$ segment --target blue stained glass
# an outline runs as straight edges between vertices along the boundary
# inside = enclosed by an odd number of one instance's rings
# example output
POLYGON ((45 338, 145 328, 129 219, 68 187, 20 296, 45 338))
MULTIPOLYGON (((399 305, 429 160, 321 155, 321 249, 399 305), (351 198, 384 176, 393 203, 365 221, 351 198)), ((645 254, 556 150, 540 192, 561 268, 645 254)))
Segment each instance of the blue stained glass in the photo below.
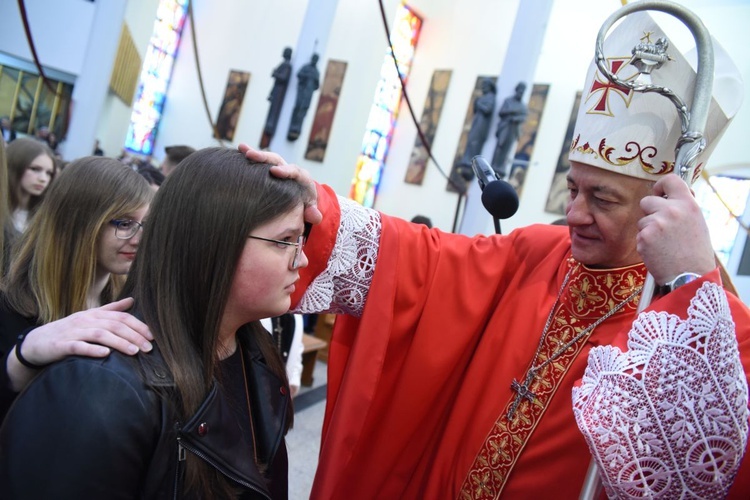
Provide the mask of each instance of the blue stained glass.
POLYGON ((380 141, 381 140, 381 136, 379 132, 375 130, 368 130, 364 139, 362 149, 362 154, 370 158, 374 158, 380 141))
MULTIPOLYGON (((361 149, 362 155, 358 159, 349 197, 368 207, 372 207, 374 203, 391 140, 402 95, 400 79, 392 59, 390 49, 387 49, 381 69, 381 77, 377 85, 372 107, 368 119, 361 149)), ((391 41, 401 77, 405 82, 409 73, 422 21, 403 3, 399 6, 391 37, 391 41)))
POLYGON ((711 183, 719 194, 720 198, 713 191, 707 183, 698 183, 694 186, 695 196, 706 220, 714 249, 717 255, 724 265, 728 265, 730 255, 737 240, 738 232, 744 230, 731 213, 741 217, 746 210, 746 206, 750 192, 750 180, 728 177, 720 175, 710 176, 711 183))
POLYGON ((373 107, 367 122, 367 128, 378 131, 382 135, 387 135, 392 125, 392 116, 390 110, 379 107, 373 107))
POLYGON ((389 147, 391 136, 389 135, 384 137, 381 137, 377 144, 377 148, 373 157, 376 160, 384 164, 386 158, 389 147))
POLYGON ((161 0, 157 8, 157 14, 150 43, 145 55, 128 131, 125 142, 125 148, 129 151, 145 155, 151 155, 163 109, 167 90, 187 13, 188 0, 161 0))

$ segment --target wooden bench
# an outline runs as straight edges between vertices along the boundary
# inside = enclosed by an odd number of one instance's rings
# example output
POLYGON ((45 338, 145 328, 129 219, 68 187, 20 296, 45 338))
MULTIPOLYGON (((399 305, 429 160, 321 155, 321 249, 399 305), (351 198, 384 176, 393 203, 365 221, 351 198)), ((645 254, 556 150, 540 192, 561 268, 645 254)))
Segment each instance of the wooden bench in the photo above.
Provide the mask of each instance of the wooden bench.
POLYGON ((309 387, 313 385, 313 374, 318 352, 328 346, 327 342, 314 336, 305 333, 303 336, 303 346, 302 363, 303 367, 301 377, 301 382, 302 386, 309 387))
MULTIPOLYGON (((332 337, 332 332, 336 317, 334 314, 320 314, 318 316, 314 332, 314 336, 329 343, 332 337)), ((328 347, 321 349, 318 355, 318 359, 327 363, 328 357, 328 347)))

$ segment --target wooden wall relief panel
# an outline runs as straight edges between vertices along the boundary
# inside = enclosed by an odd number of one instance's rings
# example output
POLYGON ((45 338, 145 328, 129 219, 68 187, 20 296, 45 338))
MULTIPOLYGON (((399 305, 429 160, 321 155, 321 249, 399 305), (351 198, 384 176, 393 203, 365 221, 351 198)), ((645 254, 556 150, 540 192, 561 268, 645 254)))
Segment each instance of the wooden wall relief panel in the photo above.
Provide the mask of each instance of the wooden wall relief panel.
POLYGON ((423 143, 418 133, 417 135, 405 176, 405 183, 421 185, 424 179, 427 163, 429 159, 428 152, 428 147, 432 147, 452 73, 452 70, 436 70, 433 74, 420 121, 420 128, 427 142, 427 148, 423 143))
POLYGON ((568 155, 573 137, 574 128, 577 115, 581 100, 582 92, 577 92, 563 143, 555 172, 554 173, 547 200, 545 211, 557 214, 564 215, 568 196, 566 176, 570 165, 568 159, 568 155))
POLYGON ((219 139, 233 141, 233 139, 245 94, 250 78, 250 73, 236 70, 230 70, 224 96, 216 123, 216 130, 219 139))
POLYGON ((305 155, 306 159, 319 162, 324 160, 330 134, 347 67, 347 62, 335 60, 329 60, 327 66, 313 122, 305 155))

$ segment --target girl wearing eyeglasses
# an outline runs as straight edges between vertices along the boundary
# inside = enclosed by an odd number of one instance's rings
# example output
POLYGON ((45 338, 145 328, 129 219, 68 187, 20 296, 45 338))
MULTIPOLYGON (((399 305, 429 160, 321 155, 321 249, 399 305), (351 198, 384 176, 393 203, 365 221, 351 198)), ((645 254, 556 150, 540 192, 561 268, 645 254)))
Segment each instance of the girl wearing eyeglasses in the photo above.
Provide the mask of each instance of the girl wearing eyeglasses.
POLYGON ((288 464, 284 438, 294 419, 284 365, 273 341, 258 320, 287 312, 301 269, 308 264, 303 248, 305 231, 303 209, 310 196, 299 182, 272 177, 268 167, 251 163, 238 150, 211 148, 193 153, 171 174, 155 196, 136 258, 122 294, 135 298, 134 313, 145 321, 155 338, 154 350, 131 358, 115 352, 106 359, 69 358, 46 369, 17 399, 0 433, 0 495, 4 498, 287 498, 288 464))
POLYGON ((88 156, 70 164, 51 187, 26 231, 16 244, 10 270, 3 283, 0 299, 0 354, 4 355, 0 371, 0 418, 19 390, 46 365, 69 355, 106 356, 111 347, 133 355, 139 348, 150 349, 148 330, 145 325, 125 312, 132 304, 132 298, 109 304, 119 293, 134 259, 140 240, 140 228, 153 194, 146 181, 131 169, 112 159, 88 156))

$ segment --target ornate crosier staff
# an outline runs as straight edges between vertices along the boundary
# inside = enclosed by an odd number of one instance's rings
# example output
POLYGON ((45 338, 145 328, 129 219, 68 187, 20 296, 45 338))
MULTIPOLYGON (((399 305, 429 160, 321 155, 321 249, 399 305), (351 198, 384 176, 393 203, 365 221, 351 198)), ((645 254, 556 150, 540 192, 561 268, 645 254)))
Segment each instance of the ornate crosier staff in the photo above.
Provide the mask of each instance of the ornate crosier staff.
MULTIPOLYGON (((669 1, 661 0, 642 0, 624 6, 605 20, 598 33, 596 44, 595 61, 600 72, 614 84, 638 92, 656 92, 670 99, 676 107, 681 120, 682 134, 677 143, 674 171, 690 186, 694 180, 697 157, 705 148, 706 142, 703 136, 712 97, 714 69, 714 55, 710 34, 698 16, 680 5, 669 1), (683 22, 690 30, 695 40, 698 54, 698 63, 693 100, 689 109, 683 100, 667 87, 655 85, 651 82, 650 73, 669 61, 667 50, 669 44, 666 39, 661 38, 654 43, 642 43, 633 48, 633 57, 630 62, 637 68, 640 74, 635 80, 626 81, 611 72, 607 65, 603 49, 603 44, 607 34, 616 21, 630 14, 645 10, 660 11, 671 15, 683 22)), ((599 496, 602 485, 597 469, 596 462, 592 458, 579 498, 583 500, 590 500, 599 496)), ((638 310, 639 314, 649 305, 653 297, 656 284, 652 275, 648 273, 645 280, 638 310)))

